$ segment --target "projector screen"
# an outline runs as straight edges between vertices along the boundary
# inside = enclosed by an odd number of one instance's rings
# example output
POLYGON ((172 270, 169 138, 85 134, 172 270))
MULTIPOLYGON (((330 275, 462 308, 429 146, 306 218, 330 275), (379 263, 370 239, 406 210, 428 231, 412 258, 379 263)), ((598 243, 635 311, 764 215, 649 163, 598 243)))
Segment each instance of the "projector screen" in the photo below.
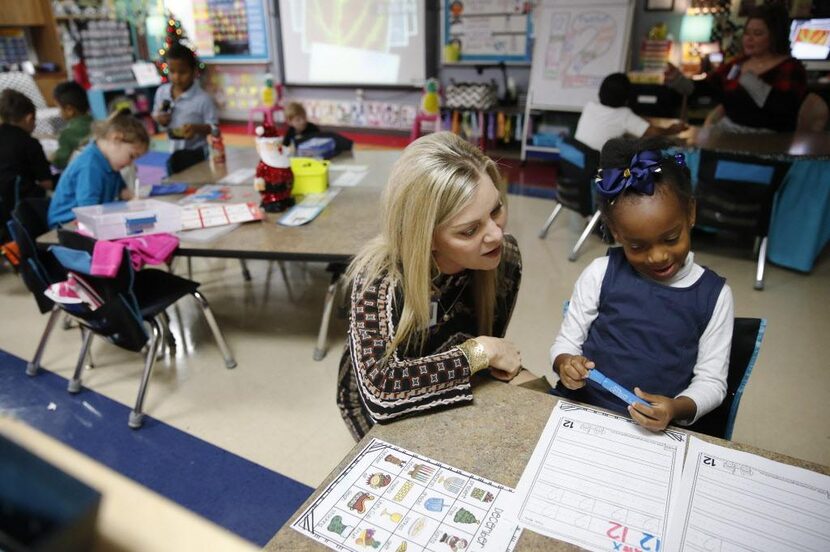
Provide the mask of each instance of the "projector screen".
POLYGON ((287 84, 322 85, 358 85, 423 86, 426 75, 425 31, 425 0, 280 0, 280 20, 285 80, 287 84))

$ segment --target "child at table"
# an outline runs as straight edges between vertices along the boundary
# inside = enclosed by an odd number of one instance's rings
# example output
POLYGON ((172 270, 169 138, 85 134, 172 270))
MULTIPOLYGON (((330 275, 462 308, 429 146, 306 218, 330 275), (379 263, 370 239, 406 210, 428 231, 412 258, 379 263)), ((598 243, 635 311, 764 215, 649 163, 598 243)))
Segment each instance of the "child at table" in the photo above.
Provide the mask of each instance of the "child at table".
POLYGON ((167 50, 166 57, 168 65, 170 82, 160 86, 155 94, 153 112, 153 117, 159 125, 169 128, 168 133, 171 139, 171 149, 175 151, 181 149, 200 150, 207 155, 207 137, 218 124, 218 117, 214 103, 209 94, 202 89, 197 79, 198 62, 193 51, 181 44, 174 44, 167 50))
POLYGON ((320 132, 320 128, 316 125, 308 121, 306 112, 302 104, 297 102, 291 102, 286 105, 285 110, 286 123, 288 124, 289 128, 283 139, 283 145, 288 146, 294 146, 306 139, 320 132))
POLYGON ((689 172, 682 154, 671 157, 662 156, 659 141, 614 139, 605 144, 601 154, 601 173, 596 182, 598 199, 604 221, 621 247, 611 248, 607 256, 594 260, 578 278, 564 321, 550 352, 553 370, 560 377, 553 394, 628 414, 641 425, 656 432, 671 423, 690 424, 715 408, 724 400, 733 324, 733 296, 723 277, 695 263, 690 247, 690 233, 695 221, 695 202, 691 193, 689 172), (586 378, 594 367, 650 404, 629 406, 586 378))
POLYGON ((16 199, 28 197, 44 197, 47 190, 51 190, 53 186, 52 174, 43 149, 39 141, 31 136, 35 127, 36 107, 27 96, 13 89, 5 89, 0 96, 0 226, 0 236, 5 232, 5 222, 15 206, 16 199))
POLYGON ((129 199, 133 196, 119 172, 148 151, 149 137, 143 124, 126 109, 113 114, 106 120, 93 124, 94 140, 72 161, 61 177, 49 207, 48 222, 51 228, 73 220, 75 216, 71 209, 75 207, 100 204, 129 199))
POLYGON ((56 86, 53 95, 60 108, 61 117, 66 121, 66 125, 59 135, 58 142, 59 146, 52 157, 52 164, 59 169, 65 169, 69 162, 72 155, 89 136, 93 120, 89 112, 89 105, 86 92, 81 85, 73 81, 67 81, 56 86))
POLYGON ((636 138, 676 134, 686 129, 686 125, 678 123, 665 128, 653 125, 633 112, 628 106, 631 84, 625 73, 614 73, 606 77, 601 84, 599 92, 599 104, 593 101, 588 101, 583 109, 573 138, 593 149, 599 151, 608 140, 626 135, 636 138))

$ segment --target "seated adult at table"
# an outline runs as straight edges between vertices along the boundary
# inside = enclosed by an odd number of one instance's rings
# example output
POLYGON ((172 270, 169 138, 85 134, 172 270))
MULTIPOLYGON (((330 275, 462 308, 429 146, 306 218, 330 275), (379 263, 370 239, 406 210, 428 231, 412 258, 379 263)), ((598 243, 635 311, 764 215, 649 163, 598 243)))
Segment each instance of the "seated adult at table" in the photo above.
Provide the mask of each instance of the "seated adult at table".
MULTIPOLYGON (((721 103, 708 114, 703 127, 716 126, 725 130, 737 132, 790 132, 795 130, 800 106, 806 94, 806 70, 800 62, 789 55, 790 49, 789 34, 790 20, 784 7, 778 4, 758 7, 750 12, 746 21, 742 40, 743 54, 722 65, 699 84, 709 89, 721 103)), ((681 75, 675 66, 669 65, 666 74, 666 84, 684 94, 691 94, 694 84, 681 75)))
POLYGON ((521 256, 514 237, 503 233, 507 217, 503 185, 496 164, 478 149, 453 133, 443 132, 422 137, 408 146, 395 164, 383 194, 381 234, 367 244, 351 264, 348 275, 353 282, 348 343, 340 364, 337 401, 348 428, 358 440, 376 423, 472 401, 471 375, 488 368, 494 377, 508 382, 520 371, 520 355, 514 344, 503 338, 512 313, 521 278, 521 256))

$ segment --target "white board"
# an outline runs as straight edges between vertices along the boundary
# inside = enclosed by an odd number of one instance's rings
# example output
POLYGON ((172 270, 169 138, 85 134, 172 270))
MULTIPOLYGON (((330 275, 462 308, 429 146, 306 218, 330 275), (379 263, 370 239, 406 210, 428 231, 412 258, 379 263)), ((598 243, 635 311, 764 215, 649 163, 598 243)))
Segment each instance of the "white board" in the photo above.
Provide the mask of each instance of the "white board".
POLYGON ((600 84, 608 74, 624 71, 628 54, 633 8, 632 0, 546 0, 535 8, 534 17, 535 41, 529 89, 533 92, 528 101, 528 107, 553 110, 580 111, 587 101, 596 99, 600 84))

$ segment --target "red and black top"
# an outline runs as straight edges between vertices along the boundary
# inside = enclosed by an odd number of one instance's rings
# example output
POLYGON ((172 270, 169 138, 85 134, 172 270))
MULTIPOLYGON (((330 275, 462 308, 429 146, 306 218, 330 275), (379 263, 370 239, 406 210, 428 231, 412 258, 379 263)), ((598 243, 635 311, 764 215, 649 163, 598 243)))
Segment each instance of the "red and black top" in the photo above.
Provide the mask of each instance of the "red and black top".
POLYGON ((739 81, 740 70, 732 68, 742 65, 749 56, 740 56, 722 65, 707 77, 706 83, 714 89, 715 96, 719 98, 729 119, 738 124, 750 127, 764 128, 779 132, 795 131, 798 112, 807 92, 806 71, 801 62, 793 58, 786 58, 757 77, 773 88, 760 108, 739 81))

